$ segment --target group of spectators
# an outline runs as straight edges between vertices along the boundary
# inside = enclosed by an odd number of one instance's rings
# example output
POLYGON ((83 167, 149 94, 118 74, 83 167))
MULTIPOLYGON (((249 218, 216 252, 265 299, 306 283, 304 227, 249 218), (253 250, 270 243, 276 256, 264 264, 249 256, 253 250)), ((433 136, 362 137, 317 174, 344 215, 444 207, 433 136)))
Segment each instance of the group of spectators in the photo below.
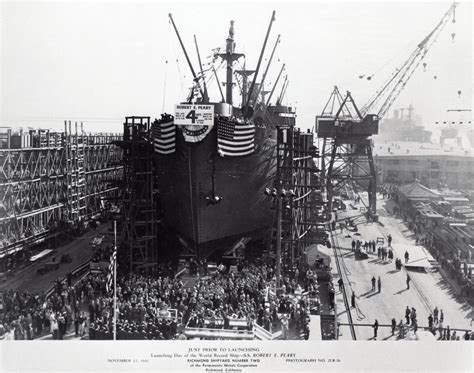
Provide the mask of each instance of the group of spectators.
MULTIPOLYGON (((230 320, 245 320, 247 328, 251 330, 254 322, 271 333, 282 329, 284 338, 304 334, 307 339, 309 335, 309 311, 306 302, 299 295, 305 292, 314 292, 317 287, 315 279, 298 269, 291 274, 282 277, 280 290, 275 293, 275 270, 271 265, 248 263, 238 264, 236 271, 230 272, 223 265, 212 275, 202 277, 191 287, 186 287, 181 279, 174 277, 166 266, 155 276, 137 275, 119 276, 117 280, 117 339, 145 339, 152 340, 185 338, 183 332, 184 327, 199 327, 232 328, 230 320)), ((85 336, 89 331, 89 339, 113 339, 113 294, 106 291, 107 274, 103 272, 88 275, 73 285, 71 276, 67 276, 65 281, 56 281, 52 294, 47 297, 45 293, 39 294, 11 290, 0 293, 0 338, 20 340, 37 338, 50 334, 53 339, 63 339, 66 335, 85 336)), ((96 251, 94 261, 102 261, 110 255, 110 246, 96 251)), ((204 263, 197 262, 190 268, 193 273, 208 273, 202 267, 204 263)))
POLYGON ((305 272, 296 269, 291 276, 283 276, 281 282, 281 291, 274 293, 275 285, 274 271, 273 267, 265 264, 258 265, 251 263, 246 263, 238 273, 228 273, 224 271, 219 271, 211 277, 200 281, 200 295, 198 302, 187 326, 202 326, 207 324, 203 320, 210 320, 209 327, 220 325, 224 328, 228 328, 231 320, 247 320, 247 328, 251 330, 253 321, 271 333, 281 329, 285 339, 291 331, 294 335, 298 335, 302 332, 308 334, 308 311, 306 302, 299 296, 305 292, 313 291, 316 286, 312 278, 308 278, 305 272), (223 320, 223 324, 218 324, 213 320, 223 320))
MULTIPOLYGON (((244 320, 244 327, 251 330, 254 321, 269 332, 282 330, 284 337, 290 336, 290 331, 297 335, 304 333, 307 339, 309 333, 307 304, 301 299, 297 299, 296 294, 314 290, 315 284, 297 271, 292 279, 287 276, 282 278, 282 290, 277 295, 271 290, 274 285, 274 270, 271 266, 250 264, 244 266, 239 265, 240 272, 231 272, 220 270, 210 276, 202 277, 191 287, 185 287, 181 280, 166 276, 146 276, 132 275, 118 280, 117 293, 118 318, 117 325, 117 339, 183 339, 183 326, 205 328, 232 328, 232 320, 244 320), (299 279, 303 279, 302 286, 298 283, 299 279)), ((90 339, 109 339, 113 338, 112 321, 112 306, 113 298, 101 298, 106 307, 97 306, 97 301, 93 301, 89 307, 90 317, 90 339)))
POLYGON ((45 335, 51 333, 54 339, 63 339, 67 329, 73 322, 74 318, 80 319, 80 315, 74 313, 68 289, 58 281, 52 294, 47 298, 45 293, 39 294, 33 294, 26 291, 16 291, 10 290, 0 293, 0 338, 8 340, 31 340, 45 335))
MULTIPOLYGON (((172 339, 178 337, 178 321, 189 314, 188 310, 194 306, 197 292, 196 288, 185 289, 181 280, 165 276, 150 276, 133 275, 125 277, 118 278, 117 289, 117 306, 118 310, 117 329, 117 339, 172 339), (170 315, 169 309, 177 310, 176 315, 170 315)), ((101 298, 103 304, 108 306, 103 308, 94 301, 89 306, 91 330, 90 339, 113 339, 112 325, 113 309, 113 298, 111 293, 106 296, 101 298)), ((105 295, 105 287, 101 290, 105 295)))
MULTIPOLYGON (((0 292, 0 339, 15 340, 30 340, 50 334, 53 339, 63 339, 69 329, 73 327, 75 336, 85 336, 87 324, 87 309, 83 306, 95 298, 105 286, 105 275, 99 275, 89 276, 72 287, 72 273, 67 273, 65 281, 56 280, 53 290, 48 297, 45 292, 39 293, 31 293, 27 291, 17 291, 9 290, 0 292)), ((110 253, 110 247, 95 251, 94 257, 97 260, 101 260, 110 253)))

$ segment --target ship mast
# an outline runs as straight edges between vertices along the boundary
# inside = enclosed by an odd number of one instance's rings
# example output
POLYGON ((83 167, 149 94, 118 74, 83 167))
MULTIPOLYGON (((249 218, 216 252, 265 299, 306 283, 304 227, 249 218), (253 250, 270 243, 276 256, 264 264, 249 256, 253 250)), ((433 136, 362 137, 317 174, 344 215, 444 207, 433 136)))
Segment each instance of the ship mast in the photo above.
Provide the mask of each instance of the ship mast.
POLYGON ((255 70, 246 70, 245 67, 245 63, 244 65, 244 69, 242 70, 236 70, 235 72, 240 75, 242 76, 243 85, 242 90, 242 108, 243 108, 246 102, 247 96, 248 80, 249 76, 250 76, 255 73, 255 70))
MULTIPOLYGON (((205 96, 201 88, 199 83, 199 79, 196 74, 185 47, 175 23, 171 13, 169 13, 169 18, 171 22, 179 41, 191 72, 200 92, 202 98, 206 97, 205 96)), ((193 96, 193 92, 192 90, 191 96, 189 102, 191 102, 193 96)))
POLYGON ((226 103, 232 105, 233 103, 232 93, 233 89, 233 65, 234 61, 235 61, 244 55, 239 53, 234 53, 235 46, 234 39, 234 22, 233 19, 230 23, 229 34, 226 40, 226 53, 220 53, 217 55, 227 62, 226 88, 226 103))

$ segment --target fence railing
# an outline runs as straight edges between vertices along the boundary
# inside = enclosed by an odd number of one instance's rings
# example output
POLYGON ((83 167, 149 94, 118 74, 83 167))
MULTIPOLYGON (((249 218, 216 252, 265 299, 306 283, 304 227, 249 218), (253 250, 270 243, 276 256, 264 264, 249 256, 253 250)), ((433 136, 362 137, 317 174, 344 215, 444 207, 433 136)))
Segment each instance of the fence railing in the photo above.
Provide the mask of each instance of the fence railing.
MULTIPOLYGON (((74 279, 74 284, 76 284, 86 276, 89 274, 90 270, 90 264, 91 260, 87 260, 87 261, 80 265, 75 268, 71 273, 71 274, 74 279)), ((47 290, 46 294, 46 298, 50 297, 54 292, 55 290, 55 285, 53 285, 47 290)), ((64 276, 62 280, 61 279, 61 283, 65 283, 67 280, 67 276, 64 276)))
POLYGON ((193 328, 185 327, 184 334, 189 338, 219 339, 244 340, 254 340, 254 331, 242 330, 222 329, 200 328, 193 328))
POLYGON ((282 331, 280 330, 273 333, 267 330, 259 325, 254 320, 253 325, 253 332, 255 336, 256 339, 263 340, 273 340, 278 339, 282 337, 282 331))

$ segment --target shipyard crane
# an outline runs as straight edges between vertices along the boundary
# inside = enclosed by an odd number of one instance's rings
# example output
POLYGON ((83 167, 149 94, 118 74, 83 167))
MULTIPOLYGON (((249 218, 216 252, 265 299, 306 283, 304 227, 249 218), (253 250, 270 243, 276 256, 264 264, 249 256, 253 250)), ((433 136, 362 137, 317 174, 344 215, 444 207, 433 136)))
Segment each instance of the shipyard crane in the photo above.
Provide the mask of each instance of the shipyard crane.
POLYGON ((323 140, 322 148, 321 165, 322 177, 325 182, 327 203, 326 216, 329 220, 332 211, 333 199, 337 194, 344 193, 345 188, 367 191, 369 204, 368 214, 376 221, 376 175, 372 153, 372 141, 370 137, 378 133, 379 117, 374 114, 362 115, 349 91, 344 98, 335 86, 333 91, 321 115, 316 117, 316 127, 317 137, 323 140))
POLYGON ((406 85, 415 71, 430 49, 452 16, 454 24, 455 18, 455 10, 459 3, 454 2, 449 8, 435 27, 416 47, 409 57, 390 77, 362 108, 360 113, 364 116, 369 113, 376 113, 380 119, 383 118, 406 85))
MULTIPOLYGON (((346 188, 358 190, 366 190, 368 194, 368 214, 376 221, 376 173, 373 160, 371 136, 378 133, 379 121, 388 111, 432 46, 445 26, 452 17, 454 22, 455 10, 458 3, 453 3, 432 31, 423 39, 405 62, 395 71, 378 91, 371 98, 363 108, 359 111, 349 91, 344 98, 336 86, 321 115, 316 117, 316 127, 317 137, 323 140, 322 153, 322 175, 326 187, 327 201, 326 217, 329 219, 332 211, 333 197, 343 192, 346 188)), ((365 74, 358 77, 363 79, 365 74)))

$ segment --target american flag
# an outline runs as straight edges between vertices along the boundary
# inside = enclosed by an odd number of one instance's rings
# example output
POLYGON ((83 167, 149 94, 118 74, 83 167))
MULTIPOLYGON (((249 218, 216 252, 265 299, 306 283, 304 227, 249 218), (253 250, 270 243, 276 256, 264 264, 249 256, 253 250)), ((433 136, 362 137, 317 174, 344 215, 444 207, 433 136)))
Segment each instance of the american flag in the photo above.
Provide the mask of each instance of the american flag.
POLYGON ((111 292, 113 288, 114 274, 114 270, 116 259, 116 248, 114 248, 114 250, 110 257, 110 261, 108 269, 106 285, 106 292, 109 293, 111 292))
POLYGON ((154 148, 154 151, 160 154, 170 154, 175 152, 175 142, 176 134, 173 116, 164 114, 160 120, 156 119, 152 124, 152 132, 154 148))
POLYGON ((223 117, 219 117, 217 138, 218 144, 218 151, 221 156, 245 156, 253 153, 255 149, 255 125, 248 123, 239 123, 233 120, 223 117))

